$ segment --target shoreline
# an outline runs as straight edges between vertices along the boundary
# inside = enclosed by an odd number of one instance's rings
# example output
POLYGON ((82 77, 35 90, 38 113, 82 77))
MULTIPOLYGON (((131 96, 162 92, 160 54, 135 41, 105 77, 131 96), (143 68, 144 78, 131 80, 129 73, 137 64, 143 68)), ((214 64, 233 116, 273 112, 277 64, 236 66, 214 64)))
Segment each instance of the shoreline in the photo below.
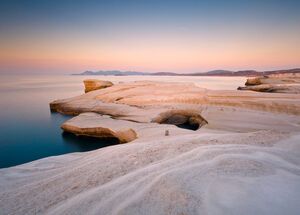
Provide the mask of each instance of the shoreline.
POLYGON ((138 214, 142 211, 152 214, 196 213, 235 214, 260 214, 283 213, 287 206, 292 214, 300 210, 298 202, 300 185, 300 150, 299 146, 300 138, 300 94, 267 93, 214 90, 207 90, 191 84, 146 81, 118 84, 71 98, 59 100, 52 103, 52 110, 62 113, 79 115, 64 123, 85 128, 106 127, 114 131, 119 127, 124 132, 123 126, 132 128, 137 134, 137 138, 126 143, 98 149, 90 152, 66 154, 42 159, 10 168, 0 169, 0 196, 2 200, 0 206, 4 213, 25 214, 39 213, 54 214, 70 213, 109 214, 138 214), (195 123, 194 114, 195 109, 207 122, 194 131, 177 127, 175 123, 195 123), (163 118, 159 121, 152 121, 159 116, 163 118), (165 137, 165 130, 169 130, 169 135, 165 137))

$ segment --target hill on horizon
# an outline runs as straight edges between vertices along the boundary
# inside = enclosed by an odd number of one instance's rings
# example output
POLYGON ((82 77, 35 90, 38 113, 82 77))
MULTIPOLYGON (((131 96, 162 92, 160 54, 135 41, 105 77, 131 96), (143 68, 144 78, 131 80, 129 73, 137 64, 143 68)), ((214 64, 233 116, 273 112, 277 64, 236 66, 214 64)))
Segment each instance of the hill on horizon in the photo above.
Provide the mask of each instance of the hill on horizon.
POLYGON ((133 71, 108 70, 107 71, 103 70, 95 71, 87 71, 77 74, 71 74, 74 75, 93 75, 114 76, 139 76, 143 75, 158 76, 252 76, 267 75, 274 74, 295 73, 300 73, 300 68, 293 68, 295 69, 277 70, 267 71, 245 70, 236 71, 224 70, 214 70, 202 73, 190 73, 184 74, 180 73, 164 72, 156 72, 152 73, 133 71))

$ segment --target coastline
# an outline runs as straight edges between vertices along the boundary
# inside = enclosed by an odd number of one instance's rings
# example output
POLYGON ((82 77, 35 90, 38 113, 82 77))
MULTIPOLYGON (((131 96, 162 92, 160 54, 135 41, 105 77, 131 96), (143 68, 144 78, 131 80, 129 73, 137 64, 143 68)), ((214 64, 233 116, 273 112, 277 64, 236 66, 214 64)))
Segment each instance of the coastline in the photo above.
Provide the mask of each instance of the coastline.
POLYGON ((282 214, 288 206, 290 214, 296 214, 300 209, 298 204, 300 184, 299 168, 300 116, 300 99, 298 94, 265 93, 216 90, 207 90, 192 84, 153 82, 116 83, 114 86, 90 92, 77 97, 56 101, 53 110, 63 113, 76 114, 91 112, 112 116, 111 120, 129 121, 137 126, 138 138, 128 143, 108 147, 89 152, 75 153, 42 159, 18 166, 0 170, 0 207, 4 213, 25 214, 39 213, 54 214, 74 213, 105 214, 138 214, 142 211, 148 214, 201 213, 212 214, 282 214), (151 121, 162 113, 173 110, 197 110, 208 123, 195 131, 179 128, 174 125, 156 124, 151 121), (165 129, 170 130, 170 136, 165 136, 165 129), (157 95, 152 98, 150 94, 157 95))

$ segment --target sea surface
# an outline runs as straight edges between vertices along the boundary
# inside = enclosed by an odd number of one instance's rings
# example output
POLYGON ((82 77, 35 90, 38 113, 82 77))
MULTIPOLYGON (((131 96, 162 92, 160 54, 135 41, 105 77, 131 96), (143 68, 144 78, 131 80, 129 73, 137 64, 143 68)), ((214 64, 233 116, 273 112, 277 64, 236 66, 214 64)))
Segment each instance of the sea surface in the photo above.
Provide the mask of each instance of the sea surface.
POLYGON ((45 157, 59 155, 67 153, 88 151, 115 144, 108 141, 99 140, 91 138, 79 138, 61 131, 60 124, 72 117, 56 113, 51 113, 49 107, 49 103, 56 99, 61 99, 83 94, 84 90, 84 86, 82 80, 89 78, 95 78, 105 80, 109 80, 115 83, 142 80, 147 80, 177 82, 192 82, 201 87, 211 89, 234 90, 239 86, 244 85, 246 77, 189 77, 183 76, 179 77, 157 76, 80 76, 61 75, 59 76, 31 75, 10 75, 8 76, 0 75, 0 104, 1 108, 0 115, 0 168, 4 168, 21 164, 45 157))

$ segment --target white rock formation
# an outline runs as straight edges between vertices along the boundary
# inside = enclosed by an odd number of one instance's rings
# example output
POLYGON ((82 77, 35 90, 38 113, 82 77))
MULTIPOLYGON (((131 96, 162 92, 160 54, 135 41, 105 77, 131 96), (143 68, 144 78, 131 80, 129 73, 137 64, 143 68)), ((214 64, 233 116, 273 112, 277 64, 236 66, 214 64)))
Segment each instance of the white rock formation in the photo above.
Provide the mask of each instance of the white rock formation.
MULTIPOLYGON (((131 128, 136 132, 137 138, 127 144, 121 144, 83 153, 76 153, 46 158, 15 167, 0 170, 0 214, 126 214, 130 215, 139 214, 188 214, 220 214, 224 215, 257 214, 275 214, 298 215, 300 210, 300 94, 272 94, 238 91, 214 91, 202 89, 191 84, 151 82, 121 83, 105 89, 90 92, 84 95, 51 103, 51 110, 69 114, 82 114, 68 122, 81 127, 108 127, 115 132, 120 128, 131 128), (154 123, 156 119, 168 119, 169 114, 178 114, 178 110, 197 110, 208 123, 196 131, 181 129, 173 125, 154 123), (165 136, 165 130, 169 130, 169 136, 165 136), (110 116, 101 116, 102 113, 110 116)), ((175 121, 182 120, 181 114, 175 121)))

